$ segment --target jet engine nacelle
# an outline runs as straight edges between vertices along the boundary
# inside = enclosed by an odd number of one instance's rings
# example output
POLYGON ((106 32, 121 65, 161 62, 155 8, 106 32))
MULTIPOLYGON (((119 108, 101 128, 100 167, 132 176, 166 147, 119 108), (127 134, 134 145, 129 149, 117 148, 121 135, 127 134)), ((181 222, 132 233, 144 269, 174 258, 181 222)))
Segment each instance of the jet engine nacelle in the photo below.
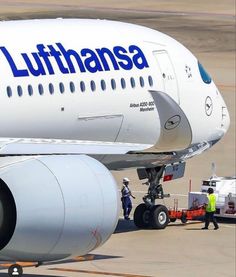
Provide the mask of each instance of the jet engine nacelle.
POLYGON ((64 259, 72 256, 83 255, 93 250, 105 242, 113 232, 117 224, 119 211, 119 196, 115 180, 109 171, 100 163, 94 159, 85 155, 69 156, 46 156, 29 158, 23 161, 12 164, 0 169, 0 260, 37 261, 46 261, 64 259))

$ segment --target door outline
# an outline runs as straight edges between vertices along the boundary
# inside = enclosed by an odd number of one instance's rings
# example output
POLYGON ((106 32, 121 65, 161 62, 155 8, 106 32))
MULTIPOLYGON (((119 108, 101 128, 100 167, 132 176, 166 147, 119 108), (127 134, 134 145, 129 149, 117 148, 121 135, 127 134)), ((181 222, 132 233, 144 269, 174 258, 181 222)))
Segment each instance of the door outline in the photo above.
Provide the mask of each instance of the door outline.
POLYGON ((164 92, 168 94, 170 96, 179 104, 180 104, 179 90, 178 83, 175 72, 174 67, 169 56, 168 52, 164 50, 155 50, 157 51, 153 51, 153 53, 154 57, 162 76, 161 76, 163 83, 164 88, 164 92))

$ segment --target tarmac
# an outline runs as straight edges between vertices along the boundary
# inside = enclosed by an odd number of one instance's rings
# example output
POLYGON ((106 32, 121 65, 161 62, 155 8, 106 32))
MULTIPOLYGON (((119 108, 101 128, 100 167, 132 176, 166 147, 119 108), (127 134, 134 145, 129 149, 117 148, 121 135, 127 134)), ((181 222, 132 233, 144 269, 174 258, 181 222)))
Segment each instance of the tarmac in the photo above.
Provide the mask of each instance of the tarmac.
MULTIPOLYGON (((190 180, 193 191, 199 191, 202 180, 211 176, 211 163, 215 162, 217 176, 230 176, 235 175, 236 164, 235 159, 235 117, 235 65, 236 61, 235 52, 236 47, 235 32, 235 0, 198 1, 194 0, 158 1, 154 0, 140 1, 142 0, 131 1, 127 0, 111 1, 100 0, 94 1, 71 0, 63 1, 50 0, 32 1, 9 0, 0 2, 0 20, 7 20, 29 18, 48 18, 65 17, 88 18, 101 18, 124 21, 147 26, 168 34, 178 40, 195 54, 210 74, 221 92, 228 107, 231 119, 231 125, 229 131, 221 141, 208 151, 188 161, 184 178, 163 184, 165 193, 170 193, 171 197, 162 201, 168 208, 174 205, 174 199, 178 199, 178 207, 187 207, 187 198, 190 180)), ((236 277, 236 229, 235 222, 227 221, 220 222, 220 230, 214 231, 211 224, 211 230, 205 231, 201 230, 203 223, 199 221, 193 221, 183 224, 179 221, 169 224, 165 230, 139 230, 133 225, 133 220, 124 221, 121 216, 115 232, 104 245, 84 257, 79 257, 73 260, 52 263, 36 268, 31 264, 25 264, 24 273, 25 277, 79 276, 83 277, 110 276, 137 277, 164 277, 168 276, 184 277, 227 276, 236 277)), ((131 178, 131 188, 135 196, 134 207, 139 204, 147 189, 138 179, 135 169, 119 172, 113 172, 120 188, 123 176, 131 178)), ((7 269, 0 263, 0 277, 8 277, 7 269)))

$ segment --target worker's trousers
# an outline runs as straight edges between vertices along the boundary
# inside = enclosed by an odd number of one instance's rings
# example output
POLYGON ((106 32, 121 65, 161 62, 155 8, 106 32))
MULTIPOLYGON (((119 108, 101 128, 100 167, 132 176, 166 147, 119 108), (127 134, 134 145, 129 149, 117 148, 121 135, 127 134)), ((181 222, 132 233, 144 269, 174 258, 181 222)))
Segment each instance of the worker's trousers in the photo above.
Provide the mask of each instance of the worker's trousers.
POLYGON ((214 225, 215 228, 218 228, 218 225, 215 217, 214 216, 214 212, 206 212, 205 217, 205 228, 208 228, 210 222, 212 221, 214 225))
POLYGON ((122 197, 122 202, 123 214, 125 219, 128 219, 131 211, 132 209, 132 203, 130 198, 129 196, 127 197, 122 197))

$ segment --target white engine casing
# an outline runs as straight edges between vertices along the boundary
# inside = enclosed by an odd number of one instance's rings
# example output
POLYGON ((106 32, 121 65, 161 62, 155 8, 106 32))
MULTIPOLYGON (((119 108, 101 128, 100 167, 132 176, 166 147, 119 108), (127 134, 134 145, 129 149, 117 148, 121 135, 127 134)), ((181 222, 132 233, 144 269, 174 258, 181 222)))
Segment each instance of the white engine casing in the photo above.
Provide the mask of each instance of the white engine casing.
MULTIPOLYGON (((12 236, 7 238, 6 245, 0 246, 0 260, 37 261, 46 261, 63 259, 74 256, 86 254, 101 245, 111 236, 117 224, 119 212, 119 195, 115 180, 109 171, 101 163, 90 157, 83 155, 76 156, 69 155, 65 156, 44 156, 34 157, 8 166, 0 169, 0 188, 5 185, 5 190, 9 190, 14 198, 9 197, 5 210, 11 201, 12 203, 11 209, 16 211, 16 220, 12 236)), ((4 201, 0 199, 0 239, 1 237, 1 224, 7 220, 6 215, 4 220, 4 201)))

